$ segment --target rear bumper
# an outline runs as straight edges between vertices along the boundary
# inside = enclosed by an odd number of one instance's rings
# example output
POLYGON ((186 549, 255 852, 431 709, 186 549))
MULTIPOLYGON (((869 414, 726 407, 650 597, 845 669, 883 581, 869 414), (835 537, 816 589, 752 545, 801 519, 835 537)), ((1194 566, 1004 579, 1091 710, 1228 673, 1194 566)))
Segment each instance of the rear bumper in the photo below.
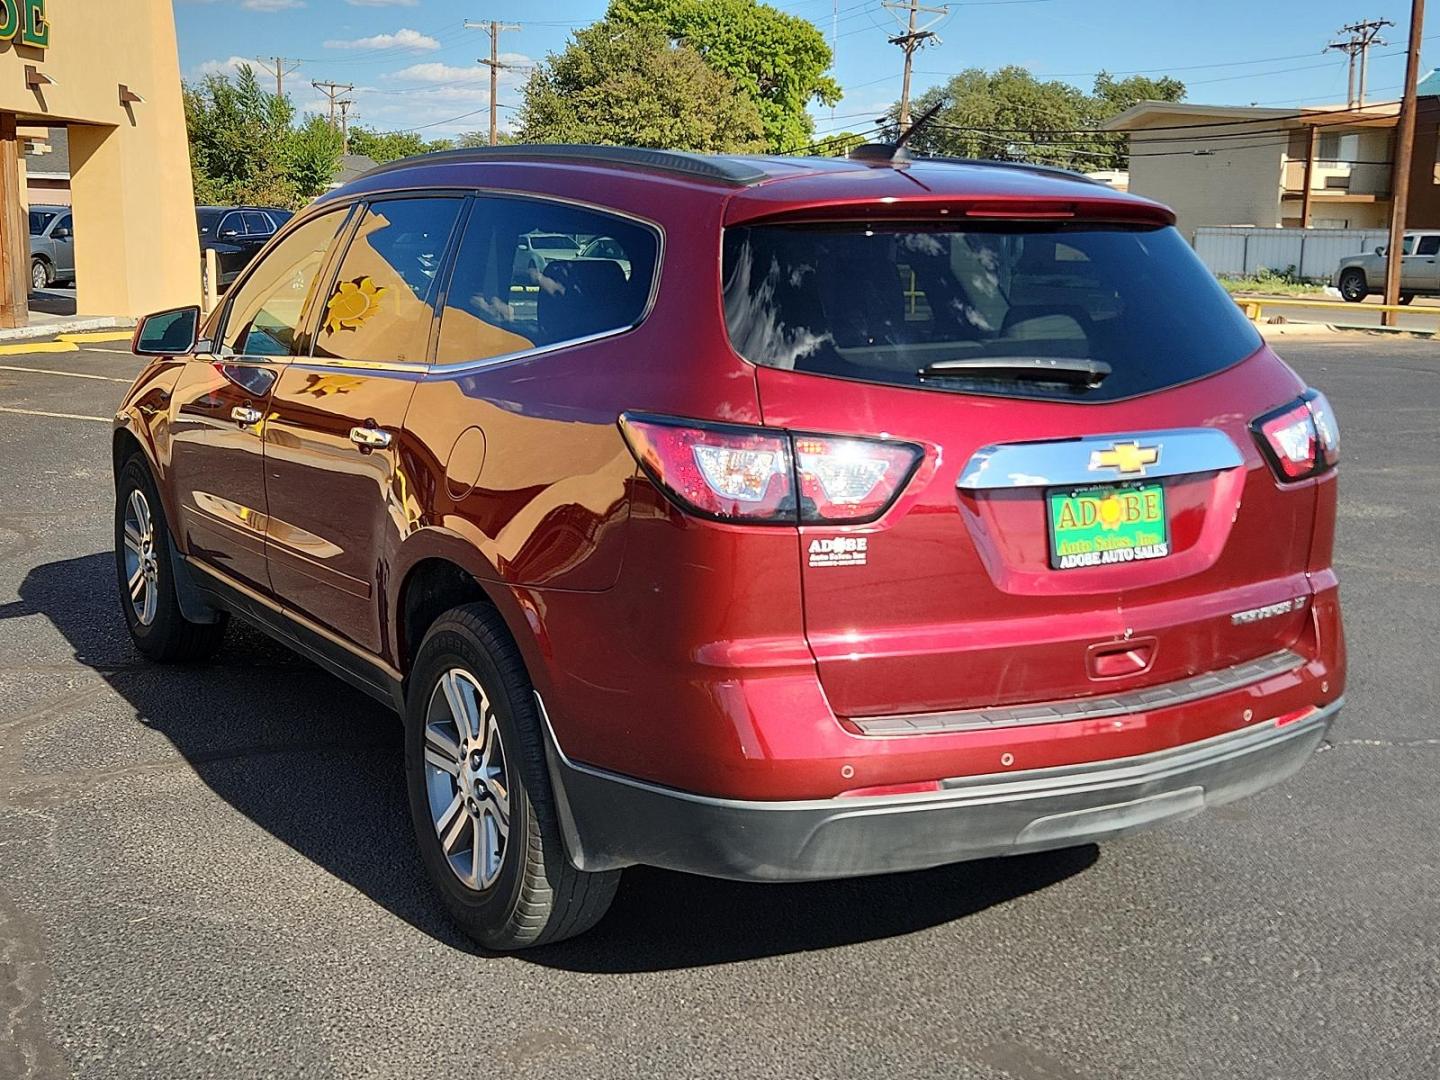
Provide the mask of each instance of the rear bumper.
POLYGON ((1337 700, 1298 721, 1279 727, 1272 721, 1199 742, 1129 758, 1023 772, 966 777, 946 782, 942 791, 913 795, 785 801, 741 801, 686 793, 606 772, 567 759, 545 720, 547 756, 572 862, 583 870, 602 870, 638 863, 714 877, 763 881, 826 879, 912 870, 961 861, 1070 846, 1107 838, 1167 820, 1177 820, 1260 791, 1299 771, 1318 745, 1344 702, 1337 700))

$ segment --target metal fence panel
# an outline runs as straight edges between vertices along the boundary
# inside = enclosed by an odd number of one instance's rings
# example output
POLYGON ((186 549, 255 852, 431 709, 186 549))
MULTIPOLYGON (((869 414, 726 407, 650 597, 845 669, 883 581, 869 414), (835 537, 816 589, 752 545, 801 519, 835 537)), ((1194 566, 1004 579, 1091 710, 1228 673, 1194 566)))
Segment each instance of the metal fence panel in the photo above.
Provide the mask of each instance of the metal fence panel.
POLYGON ((1304 278, 1329 279, 1342 257, 1371 251, 1389 241, 1386 230, 1344 230, 1283 228, 1201 227, 1196 230, 1194 249, 1207 267, 1217 275, 1255 274, 1264 268, 1281 274, 1292 266, 1304 278))

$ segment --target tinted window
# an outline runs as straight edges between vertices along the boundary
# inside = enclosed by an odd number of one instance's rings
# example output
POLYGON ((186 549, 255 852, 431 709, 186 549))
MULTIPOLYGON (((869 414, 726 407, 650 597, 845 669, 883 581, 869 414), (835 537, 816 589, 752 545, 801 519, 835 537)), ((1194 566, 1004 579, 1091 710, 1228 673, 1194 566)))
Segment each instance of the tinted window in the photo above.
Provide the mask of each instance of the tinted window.
POLYGON ((1257 332, 1173 228, 1006 225, 994 229, 849 225, 777 226, 727 229, 724 244, 724 303, 731 342, 741 355, 757 364, 902 386, 1033 396, 1075 395, 1084 400, 1110 401, 1187 381, 1231 366, 1261 347, 1257 332), (921 370, 944 360, 1035 358, 1103 361, 1112 371, 1096 388, 1078 389, 1055 382, 1023 382, 990 368, 984 376, 922 375, 921 370))
POLYGON ((323 308, 314 354, 351 360, 425 362, 436 299, 437 274, 464 201, 457 198, 390 199, 372 204, 363 216, 323 308))
POLYGON ((294 230, 270 253, 254 264, 252 271, 233 294, 222 337, 224 347, 236 353, 252 355, 293 355, 296 350, 296 338, 302 314, 316 284, 317 275, 328 249, 344 219, 346 211, 336 210, 307 221, 294 230))
POLYGON ((437 363, 485 359, 633 326, 643 314, 655 273, 659 250, 658 236, 648 227, 601 212, 538 200, 497 197, 477 199, 458 251, 442 318, 437 363), (611 238, 617 258, 579 257, 550 247, 551 258, 541 258, 534 250, 553 237, 600 234, 611 238))
POLYGON ((268 236, 274 231, 267 217, 263 213, 248 211, 242 214, 246 233, 252 236, 268 236))
POLYGON ((1424 256, 1440 253, 1440 235, 1434 234, 1424 236, 1420 238, 1416 250, 1416 254, 1424 256))
POLYGON ((49 223, 56 216, 53 212, 29 210, 29 235, 41 235, 49 223))
POLYGON ((67 214, 56 224, 56 230, 64 229, 69 230, 73 239, 73 219, 71 215, 67 214))
POLYGON ((227 237, 228 233, 234 232, 238 235, 243 235, 244 231, 243 217, 239 212, 229 214, 222 220, 217 231, 219 237, 232 239, 235 237, 227 237))

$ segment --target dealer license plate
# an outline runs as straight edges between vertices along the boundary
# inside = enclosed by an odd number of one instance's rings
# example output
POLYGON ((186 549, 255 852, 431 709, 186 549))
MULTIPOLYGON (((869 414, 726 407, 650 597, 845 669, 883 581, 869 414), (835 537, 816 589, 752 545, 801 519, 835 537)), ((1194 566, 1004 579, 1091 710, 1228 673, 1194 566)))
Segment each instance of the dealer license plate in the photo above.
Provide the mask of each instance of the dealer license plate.
POLYGON ((1103 485, 1074 489, 1054 489, 1047 493, 1051 569, 1061 570, 1110 565, 1165 557, 1171 553, 1164 489, 1159 482, 1103 485))

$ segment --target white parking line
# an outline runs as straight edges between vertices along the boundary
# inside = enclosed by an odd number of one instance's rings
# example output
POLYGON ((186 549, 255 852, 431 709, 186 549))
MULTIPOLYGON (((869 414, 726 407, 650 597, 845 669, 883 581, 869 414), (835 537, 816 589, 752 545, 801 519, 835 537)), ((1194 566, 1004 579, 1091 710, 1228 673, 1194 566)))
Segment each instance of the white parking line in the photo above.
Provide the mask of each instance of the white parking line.
POLYGON ((84 373, 10 365, 0 364, 0 371, 9 371, 71 377, 103 381, 108 381, 129 384, 134 380, 84 373))
POLYGON ((26 409, 21 408, 0 406, 0 413, 16 414, 52 418, 93 421, 109 424, 113 422, 114 418, 26 409))

